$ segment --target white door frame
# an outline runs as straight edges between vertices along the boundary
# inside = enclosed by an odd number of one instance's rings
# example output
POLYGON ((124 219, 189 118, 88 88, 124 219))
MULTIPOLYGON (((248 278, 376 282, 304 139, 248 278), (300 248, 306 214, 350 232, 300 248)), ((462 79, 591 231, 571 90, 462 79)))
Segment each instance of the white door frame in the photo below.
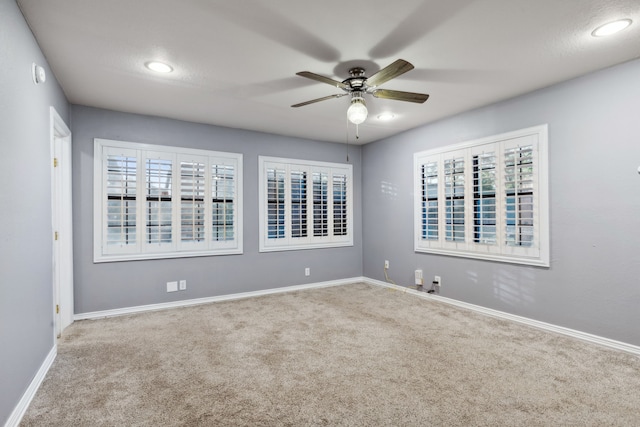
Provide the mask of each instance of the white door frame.
POLYGON ((50 131, 52 208, 53 276, 53 286, 54 336, 59 337, 64 329, 73 322, 74 305, 73 292, 73 247, 72 224, 72 199, 71 132, 54 107, 50 107, 50 131))

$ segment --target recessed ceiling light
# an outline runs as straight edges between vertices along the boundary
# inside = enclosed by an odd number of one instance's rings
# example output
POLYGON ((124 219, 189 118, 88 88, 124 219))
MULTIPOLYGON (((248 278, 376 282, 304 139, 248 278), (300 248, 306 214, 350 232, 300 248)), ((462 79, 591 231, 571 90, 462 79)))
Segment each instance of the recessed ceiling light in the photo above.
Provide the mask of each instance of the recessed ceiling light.
POLYGON ((603 25, 595 29, 591 34, 595 37, 601 37, 611 35, 616 33, 626 28, 632 24, 632 20, 628 19, 623 19, 621 20, 614 21, 603 25))
POLYGON ((164 63, 155 61, 151 61, 146 63, 145 66, 149 69, 156 72, 163 73, 169 73, 173 71, 172 67, 164 63))
POLYGON ((389 112, 385 112, 378 115, 377 118, 382 121, 386 121, 391 120, 395 118, 395 116, 394 114, 389 112))

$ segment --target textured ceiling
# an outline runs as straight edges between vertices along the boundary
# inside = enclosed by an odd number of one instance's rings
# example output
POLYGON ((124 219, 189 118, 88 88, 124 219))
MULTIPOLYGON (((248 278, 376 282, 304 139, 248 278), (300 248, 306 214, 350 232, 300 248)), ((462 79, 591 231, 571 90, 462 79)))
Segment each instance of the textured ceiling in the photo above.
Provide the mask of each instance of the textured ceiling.
POLYGON ((371 142, 438 119, 527 92, 640 56, 640 2, 636 0, 400 0, 396 1, 362 0, 338 1, 258 0, 17 0, 70 103, 327 141, 354 143, 355 126, 346 127, 347 96, 295 109, 289 105, 341 92, 338 88, 294 75, 299 71, 309 71, 338 80, 346 79, 350 66, 364 66, 368 76, 399 58, 412 62, 415 69, 381 86, 386 89, 428 93, 430 98, 424 105, 368 97, 369 119, 359 127, 360 143, 371 142), (594 38, 590 34, 595 27, 618 18, 632 18, 634 25, 610 38, 594 38), (176 71, 168 75, 157 75, 144 68, 145 61, 160 60, 171 64, 176 71), (382 122, 375 116, 388 110, 397 116, 392 122, 382 122))

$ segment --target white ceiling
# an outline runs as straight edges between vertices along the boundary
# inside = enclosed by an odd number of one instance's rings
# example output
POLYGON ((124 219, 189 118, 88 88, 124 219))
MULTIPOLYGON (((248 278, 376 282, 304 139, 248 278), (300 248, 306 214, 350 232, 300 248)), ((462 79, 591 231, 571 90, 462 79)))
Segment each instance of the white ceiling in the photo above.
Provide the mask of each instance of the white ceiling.
MULTIPOLYGON (((505 99, 640 56, 640 0, 352 0, 346 1, 260 0, 17 0, 51 67, 71 103, 325 141, 344 142, 347 137, 346 112, 349 96, 297 108, 289 105, 337 93, 342 90, 295 75, 297 71, 309 71, 338 80, 347 79, 350 66, 363 66, 369 76, 400 57, 412 63, 415 69, 381 86, 382 88, 431 94, 426 104, 416 104, 368 97, 369 117, 359 130, 359 144, 374 141, 457 113, 505 99), (633 19, 634 25, 610 38, 594 38, 590 34, 595 27, 620 17, 633 19), (176 70, 168 75, 153 74, 143 64, 151 60, 167 61, 176 70), (385 110, 395 113, 396 120, 381 123, 376 116, 385 110)), ((349 143, 354 143, 354 125, 349 125, 349 143)))

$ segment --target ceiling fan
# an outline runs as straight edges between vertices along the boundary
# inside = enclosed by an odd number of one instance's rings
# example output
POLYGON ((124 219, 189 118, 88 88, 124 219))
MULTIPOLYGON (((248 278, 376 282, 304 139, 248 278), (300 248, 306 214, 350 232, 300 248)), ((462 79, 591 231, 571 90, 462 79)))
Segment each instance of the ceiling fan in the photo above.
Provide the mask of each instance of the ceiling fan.
POLYGON ((364 94, 371 94, 373 97, 418 103, 423 103, 429 98, 428 94, 382 89, 377 88, 382 84, 415 68, 412 64, 402 59, 399 59, 371 76, 366 77, 364 68, 358 67, 351 68, 349 72, 351 76, 343 81, 339 81, 307 71, 298 72, 297 75, 328 84, 343 90, 344 92, 292 105, 295 108, 330 99, 351 95, 351 104, 347 112, 348 120, 355 124, 360 124, 366 120, 368 113, 364 99, 364 94))

